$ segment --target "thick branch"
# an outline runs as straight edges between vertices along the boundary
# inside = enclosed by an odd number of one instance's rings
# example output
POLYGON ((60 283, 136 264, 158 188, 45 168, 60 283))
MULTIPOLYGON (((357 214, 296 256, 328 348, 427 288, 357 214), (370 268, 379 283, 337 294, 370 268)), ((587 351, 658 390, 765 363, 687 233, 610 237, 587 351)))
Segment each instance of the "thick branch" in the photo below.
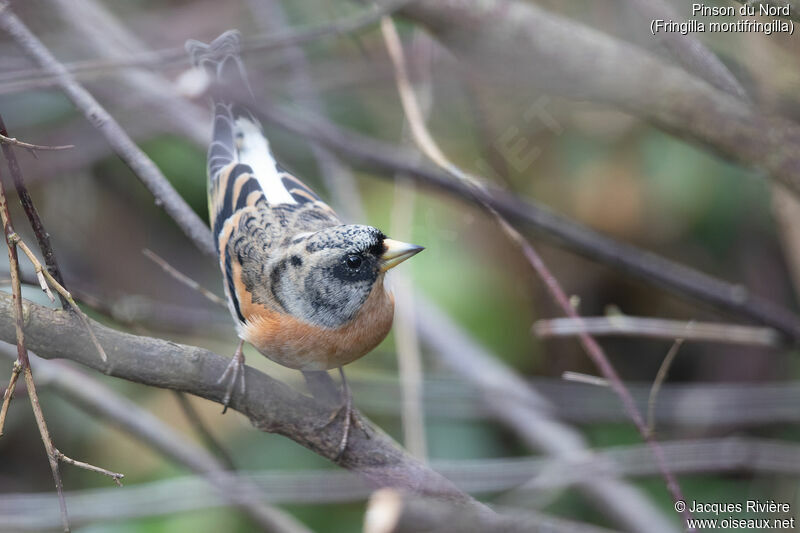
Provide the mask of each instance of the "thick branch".
MULTIPOLYGON (((110 359, 105 363, 91 350, 85 349, 89 342, 88 335, 78 320, 70 314, 25 302, 26 336, 31 350, 46 358, 66 358, 113 376, 144 384, 186 392, 217 402, 222 402, 225 388, 213 385, 228 363, 226 358, 206 350, 157 339, 125 334, 92 322, 92 326, 110 359)), ((342 430, 338 422, 325 426, 331 410, 249 366, 246 371, 247 393, 244 397, 235 394, 230 407, 242 413, 259 429, 286 436, 326 458, 334 460, 337 454, 342 430)), ((337 461, 339 465, 359 473, 376 486, 395 486, 472 505, 485 512, 482 506, 457 489, 448 481, 409 456, 388 437, 373 426, 368 436, 363 429, 353 428, 347 449, 337 461)), ((0 340, 12 343, 15 337, 11 296, 0 293, 0 340)))
POLYGON ((764 115, 738 99, 722 92, 678 67, 671 65, 632 45, 570 20, 550 13, 530 3, 510 0, 426 0, 405 6, 400 12, 428 28, 454 54, 487 78, 514 86, 515 91, 545 90, 570 98, 599 102, 624 110, 678 136, 708 147, 733 161, 764 169, 795 192, 800 194, 800 126, 783 118, 764 115))

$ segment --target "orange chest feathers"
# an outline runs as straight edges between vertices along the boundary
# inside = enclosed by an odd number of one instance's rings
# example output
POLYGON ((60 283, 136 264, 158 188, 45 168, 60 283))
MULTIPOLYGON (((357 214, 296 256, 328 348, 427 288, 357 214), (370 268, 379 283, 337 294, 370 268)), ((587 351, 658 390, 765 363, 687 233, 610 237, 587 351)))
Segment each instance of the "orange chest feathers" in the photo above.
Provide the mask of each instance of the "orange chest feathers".
POLYGON ((361 357, 377 346, 386 336, 391 328, 394 310, 393 296, 385 290, 382 282, 377 282, 354 319, 343 327, 332 329, 307 324, 287 314, 273 311, 255 303, 245 293, 242 310, 248 322, 241 328, 242 337, 267 357, 283 366, 303 370, 326 370, 340 367, 361 357))

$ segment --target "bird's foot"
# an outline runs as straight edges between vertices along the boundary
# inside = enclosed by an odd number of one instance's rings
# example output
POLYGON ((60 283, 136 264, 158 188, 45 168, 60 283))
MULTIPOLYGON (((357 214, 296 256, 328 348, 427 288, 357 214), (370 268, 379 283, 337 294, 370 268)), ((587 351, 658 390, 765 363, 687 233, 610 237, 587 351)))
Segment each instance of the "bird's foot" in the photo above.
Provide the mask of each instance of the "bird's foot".
POLYGON ((344 413, 344 424, 342 436, 339 444, 337 448, 337 452, 333 461, 338 461, 341 457, 346 449, 349 439, 351 425, 354 423, 361 426, 361 423, 355 415, 352 406, 352 396, 348 393, 343 404, 333 411, 324 425, 322 429, 326 428, 336 420, 343 411, 344 413))
POLYGON ((241 395, 244 395, 246 390, 245 375, 245 357, 243 353, 243 345, 244 341, 240 341, 238 346, 230 362, 223 373, 217 381, 217 385, 227 382, 226 391, 222 402, 224 407, 222 413, 223 415, 227 411, 233 391, 238 380, 241 395))

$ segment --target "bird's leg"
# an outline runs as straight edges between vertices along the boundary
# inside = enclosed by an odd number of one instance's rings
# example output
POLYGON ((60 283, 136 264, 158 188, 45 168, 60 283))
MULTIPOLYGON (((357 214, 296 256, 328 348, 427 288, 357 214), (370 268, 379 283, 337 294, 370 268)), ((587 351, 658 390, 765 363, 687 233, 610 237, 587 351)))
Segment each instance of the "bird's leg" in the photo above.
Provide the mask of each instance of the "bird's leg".
POLYGON ((246 390, 245 377, 245 357, 243 353, 243 348, 244 340, 240 340, 237 348, 230 362, 223 373, 217 381, 217 384, 227 381, 226 391, 222 402, 224 406, 223 410, 223 414, 227 411, 230 400, 237 381, 239 382, 240 392, 243 396, 246 390))
POLYGON ((344 452, 347 446, 353 413, 352 408, 352 396, 342 367, 339 367, 339 371, 342 381, 342 392, 344 396, 344 407, 345 413, 343 434, 337 452, 336 459, 338 460, 344 452))
POLYGON ((338 460, 344 452, 348 443, 351 426, 353 422, 366 432, 366 428, 356 416, 352 406, 352 395, 342 367, 339 367, 339 371, 342 381, 342 389, 343 401, 342 405, 333 412, 326 423, 323 427, 330 425, 339 415, 343 410, 345 413, 343 434, 334 460, 338 460))

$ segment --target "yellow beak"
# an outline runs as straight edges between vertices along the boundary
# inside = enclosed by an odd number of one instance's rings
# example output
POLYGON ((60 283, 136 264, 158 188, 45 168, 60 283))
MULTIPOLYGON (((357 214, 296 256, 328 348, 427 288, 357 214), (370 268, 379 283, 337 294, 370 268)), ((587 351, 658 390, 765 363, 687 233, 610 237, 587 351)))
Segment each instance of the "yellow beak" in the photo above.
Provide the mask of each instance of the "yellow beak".
POLYGON ((384 239, 385 250, 381 257, 381 271, 384 272, 398 265, 413 256, 422 251, 424 247, 412 244, 402 242, 390 239, 384 239))

